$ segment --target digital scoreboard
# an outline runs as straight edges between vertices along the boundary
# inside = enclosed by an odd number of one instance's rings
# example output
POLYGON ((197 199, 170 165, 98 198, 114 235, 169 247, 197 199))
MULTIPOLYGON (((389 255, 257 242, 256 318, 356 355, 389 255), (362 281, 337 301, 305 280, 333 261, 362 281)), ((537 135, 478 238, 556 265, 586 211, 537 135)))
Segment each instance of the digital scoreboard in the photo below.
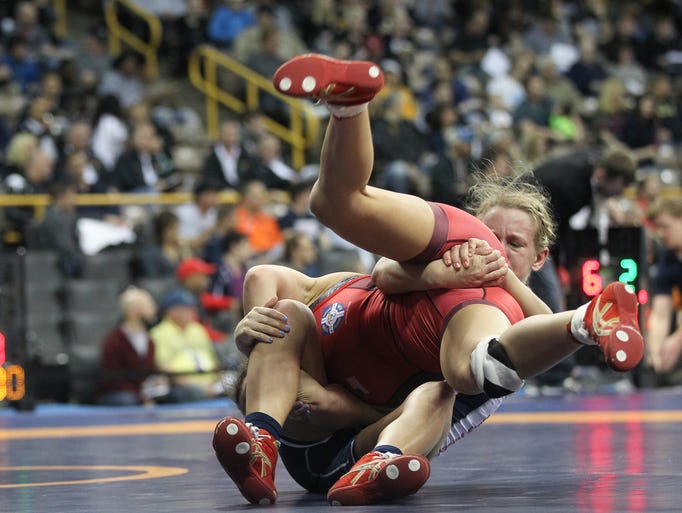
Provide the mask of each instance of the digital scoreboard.
POLYGON ((570 289, 568 295, 568 309, 576 308, 598 294, 611 282, 618 281, 631 285, 635 289, 639 302, 643 305, 648 304, 648 272, 645 230, 640 227, 619 227, 609 229, 606 237, 600 237, 596 229, 590 229, 571 232, 566 241, 560 241, 565 248, 566 261, 565 265, 570 275, 570 289))

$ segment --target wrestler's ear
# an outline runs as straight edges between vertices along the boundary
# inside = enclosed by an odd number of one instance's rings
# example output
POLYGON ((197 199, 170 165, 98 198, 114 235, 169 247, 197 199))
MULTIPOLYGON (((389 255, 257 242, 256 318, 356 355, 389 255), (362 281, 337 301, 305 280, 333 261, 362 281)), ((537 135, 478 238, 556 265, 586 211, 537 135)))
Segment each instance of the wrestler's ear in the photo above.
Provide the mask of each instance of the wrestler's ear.
POLYGON ((547 247, 536 253, 535 261, 533 263, 532 267, 531 267, 533 271, 538 271, 545 263, 549 255, 549 250, 547 247))

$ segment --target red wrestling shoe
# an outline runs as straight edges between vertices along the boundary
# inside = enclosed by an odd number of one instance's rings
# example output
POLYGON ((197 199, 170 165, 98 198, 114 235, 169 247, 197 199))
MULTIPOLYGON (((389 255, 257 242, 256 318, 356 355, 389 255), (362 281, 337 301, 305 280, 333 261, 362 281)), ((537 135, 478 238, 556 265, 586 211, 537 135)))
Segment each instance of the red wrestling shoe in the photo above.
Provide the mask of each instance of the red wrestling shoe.
POLYGON ((427 480, 430 474, 430 465, 428 460, 422 456, 412 455, 401 455, 372 451, 364 456, 345 474, 332 486, 327 495, 328 502, 332 505, 365 505, 404 497, 417 492, 427 480))
POLYGON ((382 89, 384 81, 382 72, 377 64, 367 61, 347 61, 335 59, 319 54, 305 54, 296 57, 284 63, 275 73, 273 79, 274 87, 283 94, 295 97, 320 99, 328 104, 350 106, 368 102, 382 89))
POLYGON ((278 496, 274 482, 275 468, 278 455, 278 445, 268 432, 246 423, 236 417, 226 417, 216 425, 213 438, 213 447, 219 462, 228 475, 235 483, 244 497, 253 504, 273 504, 278 496))
POLYGON ((638 301, 632 287, 621 282, 613 282, 587 304, 578 309, 571 322, 571 332, 580 340, 584 341, 585 337, 599 345, 604 355, 606 363, 609 367, 621 372, 630 370, 638 364, 643 356, 644 350, 644 343, 638 322, 638 301))

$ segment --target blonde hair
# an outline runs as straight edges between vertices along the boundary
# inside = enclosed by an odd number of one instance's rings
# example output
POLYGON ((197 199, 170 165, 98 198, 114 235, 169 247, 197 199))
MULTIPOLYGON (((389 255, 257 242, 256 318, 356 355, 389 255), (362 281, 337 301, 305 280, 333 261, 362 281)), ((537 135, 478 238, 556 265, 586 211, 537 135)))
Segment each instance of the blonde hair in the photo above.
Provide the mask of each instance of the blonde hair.
POLYGON ((8 165, 15 166, 19 168, 24 168, 39 145, 39 140, 35 135, 23 132, 14 135, 9 142, 5 154, 5 163, 8 165))
POLYGON ((556 240, 556 225, 552 215, 550 199, 538 186, 528 181, 528 173, 513 177, 504 177, 476 174, 474 183, 469 191, 468 207, 473 214, 480 218, 494 208, 499 207, 519 210, 528 214, 535 224, 536 230, 534 241, 535 246, 538 250, 550 247, 556 240))
POLYGON ((663 197, 658 199, 651 205, 647 211, 647 218, 653 222, 660 214, 667 213, 676 218, 682 217, 682 197, 663 197))

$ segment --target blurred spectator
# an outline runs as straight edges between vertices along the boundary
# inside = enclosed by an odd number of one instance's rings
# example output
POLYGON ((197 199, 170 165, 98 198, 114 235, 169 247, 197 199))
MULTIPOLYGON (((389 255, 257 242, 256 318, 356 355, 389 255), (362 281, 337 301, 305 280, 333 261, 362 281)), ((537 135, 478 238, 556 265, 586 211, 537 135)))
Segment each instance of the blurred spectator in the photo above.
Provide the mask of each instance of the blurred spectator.
POLYGON ((209 41, 219 47, 226 50, 231 48, 238 35, 248 28, 256 24, 256 17, 251 7, 243 0, 219 0, 209 15, 207 30, 207 36, 209 41))
POLYGON ((159 50, 160 58, 173 61, 178 64, 172 71, 173 75, 180 76, 186 74, 187 54, 187 47, 192 44, 186 39, 193 37, 189 29, 192 25, 183 21, 188 18, 194 19, 206 8, 204 0, 191 2, 186 0, 134 0, 135 3, 158 18, 162 26, 162 40, 159 50))
POLYGON ((78 76, 78 82, 85 94, 94 94, 97 90, 103 76, 110 69, 110 62, 107 44, 108 33, 105 25, 95 25, 87 31, 81 45, 76 48, 73 60, 78 76))
POLYGON ((48 67, 59 59, 59 48, 54 44, 52 28, 54 18, 48 7, 44 5, 40 7, 36 1, 20 1, 16 3, 14 14, 14 26, 10 33, 21 38, 26 42, 29 54, 33 59, 48 67))
POLYGON ((384 73, 384 86, 376 97, 377 102, 390 96, 396 96, 394 107, 398 109, 402 119, 410 121, 415 121, 419 112, 419 108, 414 93, 410 87, 405 84, 403 68, 397 60, 391 59, 385 59, 379 63, 384 73))
POLYGON ((647 94, 637 99, 635 108, 626 117, 622 127, 621 142, 633 151, 637 159, 650 164, 656 156, 660 133, 660 125, 658 120, 655 115, 655 106, 653 98, 647 94))
POLYGON ((628 94, 635 96, 643 94, 647 87, 648 77, 646 71, 641 64, 637 61, 633 47, 624 45, 618 49, 617 57, 609 67, 609 78, 605 79, 615 78, 623 81, 624 86, 628 94))
MULTIPOLYGON (((222 255, 216 271, 211 278, 208 290, 211 296, 222 301, 220 309, 208 310, 210 325, 225 333, 232 333, 243 314, 242 305, 244 280, 251 263, 253 252, 247 237, 237 232, 230 232, 222 239, 222 255)), ((234 367, 237 362, 228 350, 227 362, 230 367, 234 367)), ((218 344, 218 348, 225 349, 231 347, 228 345, 218 344)), ((230 344, 226 336, 222 341, 230 344)), ((225 353, 219 350, 221 356, 225 353)))
MULTIPOLYGON (((651 309, 646 332, 648 360, 656 373, 663 375, 672 371, 679 363, 682 352, 682 326, 680 312, 682 308, 682 229, 682 197, 661 199, 653 204, 648 212, 649 219, 653 222, 656 234, 664 248, 656 263, 651 285, 651 309)), ((679 380, 674 384, 679 384, 679 380)))
POLYGON ((223 239, 231 233, 236 232, 236 204, 231 203, 220 205, 217 210, 216 219, 212 232, 203 249, 203 256, 205 261, 218 266, 222 258, 223 250, 223 239))
POLYGON ((155 132, 161 142, 161 148, 159 151, 165 159, 170 159, 175 142, 173 134, 167 126, 163 125, 152 117, 149 102, 143 101, 130 105, 126 110, 126 117, 129 127, 132 133, 139 125, 152 124, 155 132))
POLYGON ((667 142, 671 142, 678 143, 682 141, 682 116, 676 101, 673 95, 673 89, 671 77, 662 73, 657 73, 651 77, 648 94, 650 95, 654 103, 654 108, 655 116, 659 124, 659 129, 658 142, 662 143, 667 142))
POLYGON ((180 26, 176 35, 179 39, 177 52, 179 54, 176 59, 177 63, 174 72, 177 76, 185 76, 187 71, 187 65, 192 51, 198 46, 206 42, 206 38, 209 12, 209 6, 212 2, 205 0, 186 0, 187 8, 187 12, 179 21, 180 26))
POLYGON ((12 174, 23 175, 27 162, 38 149, 39 142, 36 136, 27 132, 19 132, 13 134, 12 138, 8 142, 2 163, 3 167, 2 172, 0 176, 6 177, 12 174))
POLYGON ((485 53, 490 46, 489 33, 490 16, 486 8, 476 8, 466 20, 462 28, 455 37, 450 55, 455 67, 459 69, 466 69, 470 71, 480 71, 479 65, 485 53))
POLYGON ((194 201, 177 207, 175 212, 180 222, 180 235, 195 252, 204 247, 206 243, 213 233, 218 215, 218 192, 215 187, 207 183, 199 182, 194 188, 194 201))
MULTIPOLYGON (((11 173, 4 179, 4 192, 8 194, 48 194, 50 185, 53 181, 54 161, 46 152, 37 148, 26 160, 25 168, 11 173)), ((34 218, 34 207, 18 207, 6 207, 5 212, 6 227, 4 225, 5 239, 7 243, 7 232, 11 232, 10 238, 15 244, 25 240, 27 229, 34 218)))
POLYGON ((48 98, 40 96, 34 99, 29 103, 26 114, 20 122, 16 131, 32 133, 38 139, 40 148, 48 154, 53 159, 58 158, 57 142, 57 138, 61 136, 62 128, 55 120, 52 103, 48 98))
POLYGON ((545 83, 543 78, 537 74, 532 74, 527 80, 525 87, 525 98, 517 107, 513 113, 513 118, 514 126, 520 130, 522 137, 524 132, 529 132, 534 133, 541 129, 541 131, 548 131, 553 105, 551 100, 546 94, 545 83))
POLYGON ((90 185, 103 181, 106 177, 106 171, 103 165, 94 155, 92 147, 92 128, 88 122, 80 120, 75 120, 70 125, 65 132, 62 143, 59 147, 59 155, 56 166, 56 176, 59 180, 66 175, 65 169, 67 160, 69 156, 77 153, 84 153, 87 160, 86 166, 83 171, 83 181, 90 185))
POLYGON ((638 23, 636 8, 631 5, 624 8, 616 14, 616 18, 612 24, 611 32, 607 37, 606 41, 602 42, 600 46, 600 50, 607 59, 612 62, 618 62, 621 50, 624 48, 634 49, 639 42, 641 32, 638 23))
POLYGON ((423 160, 429 150, 426 138, 416 127, 414 123, 401 118, 397 103, 398 99, 394 97, 389 97, 378 106, 377 116, 373 119, 372 123, 375 157, 375 179, 378 185, 397 192, 412 192, 424 197, 429 197, 429 179, 420 167, 424 164, 423 160))
POLYGON ((429 170, 431 195, 430 200, 445 203, 463 208, 474 169, 474 162, 471 151, 471 138, 459 133, 455 127, 451 127, 445 134, 446 147, 434 164, 429 170))
MULTIPOLYGON (((271 34, 276 34, 274 41, 273 54, 277 61, 281 63, 295 56, 307 52, 308 48, 296 32, 278 24, 274 6, 268 5, 260 5, 256 10, 256 23, 241 31, 234 40, 232 53, 237 60, 244 63, 254 63, 258 61, 254 57, 266 50, 265 45, 269 44, 268 39, 271 34)), ((268 77, 272 75, 260 72, 268 77)))
MULTIPOLYGON (((258 46, 254 47, 245 62, 248 68, 265 77, 272 77, 276 71, 286 60, 278 56, 278 51, 280 32, 275 26, 261 32, 258 46)), ((258 105, 260 110, 269 117, 274 119, 283 124, 289 124, 289 110, 288 106, 281 98, 264 91, 260 91, 259 96, 258 105)))
POLYGON ((193 144, 197 142, 204 143, 205 131, 202 118, 197 110, 187 103, 184 97, 182 88, 176 83, 157 83, 149 96, 149 101, 138 106, 147 105, 147 119, 152 121, 164 139, 167 153, 172 155, 175 143, 186 143, 193 144))
MULTIPOLYGON (((571 229, 583 229, 589 226, 596 227, 602 238, 610 223, 607 200, 621 195, 627 186, 633 182, 635 177, 636 163, 628 151, 615 147, 596 152, 590 151, 575 152, 549 160, 537 167, 533 172, 534 179, 542 186, 550 197, 557 226, 557 241, 568 240, 571 229)), ((565 266, 567 257, 558 241, 552 249, 552 256, 541 270, 530 275, 530 286, 554 312, 566 309, 565 301, 561 294, 556 265, 565 266)))
POLYGON ((291 232, 287 235, 284 246, 284 252, 283 259, 278 262, 279 264, 296 270, 312 277, 316 277, 320 275, 318 264, 318 253, 315 245, 310 236, 304 233, 291 232))
POLYGON ((9 79, 16 84, 21 89, 22 93, 28 95, 33 94, 38 90, 42 71, 38 62, 29 55, 28 46, 26 40, 21 36, 13 36, 7 44, 7 52, 2 59, 2 63, 9 71, 9 79))
POLYGON ((675 70, 675 66, 679 66, 679 57, 680 45, 678 31, 676 26, 676 22, 668 13, 655 15, 654 24, 647 32, 645 37, 638 48, 637 56, 647 70, 652 71, 662 71, 669 72, 675 70))
POLYGON ((168 278, 174 276, 176 267, 180 261, 191 255, 191 250, 179 236, 179 221, 176 214, 168 210, 164 210, 154 215, 150 224, 144 223, 138 226, 133 261, 133 273, 136 278, 168 278))
POLYGON ((219 140, 213 145, 211 153, 207 157, 203 165, 201 181, 212 185, 219 189, 224 189, 228 188, 239 189, 242 181, 250 175, 253 164, 242 143, 242 128, 238 120, 230 119, 222 122, 220 130, 219 140))
POLYGON ((579 113, 582 109, 582 96, 573 83, 561 74, 555 62, 550 57, 546 57, 538 61, 538 69, 540 74, 544 81, 545 91, 546 96, 551 100, 554 105, 558 104, 566 106, 570 112, 579 113))
POLYGON ((129 131, 125 114, 117 97, 113 95, 106 95, 99 98, 91 123, 93 129, 92 142, 93 155, 103 164, 108 174, 108 181, 115 186, 114 178, 110 174, 113 170, 117 160, 124 150, 129 136, 129 131))
POLYGON ((223 393, 218 373, 219 365, 217 356, 207 330, 197 319, 198 304, 196 298, 186 290, 178 289, 165 296, 161 302, 162 320, 149 331, 154 345, 156 366, 159 370, 170 374, 170 392, 162 401, 171 403, 192 401, 215 397, 223 393))
POLYGON ((584 97, 597 97, 599 93, 599 88, 601 84, 608 76, 607 69, 599 55, 595 40, 590 37, 583 37, 579 46, 579 59, 569 67, 566 73, 566 77, 570 80, 584 97))
POLYGON ((547 10, 543 10, 532 18, 530 26, 522 35, 524 48, 531 50, 534 53, 541 56, 549 54, 553 48, 560 46, 571 46, 573 43, 569 27, 559 18, 557 17, 557 13, 547 10))
POLYGON ((268 190, 263 181, 253 180, 244 184, 241 190, 241 199, 235 212, 236 220, 236 230, 248 237, 253 251, 257 254, 275 254, 281 251, 284 240, 278 225, 276 217, 266 211, 266 207, 268 200, 268 190))
POLYGON ((78 219, 75 202, 77 193, 74 185, 58 182, 51 185, 50 192, 52 202, 48 207, 44 217, 38 226, 42 248, 56 251, 58 258, 58 266, 63 275, 70 278, 76 278, 82 275, 85 260, 80 244, 80 239, 77 225, 78 219))
POLYGON ((249 110, 244 115, 242 119, 242 133, 241 139, 242 147, 246 152, 247 156, 255 158, 257 153, 257 146, 262 137, 270 133, 266 124, 267 118, 263 112, 259 110, 249 110))
POLYGON ((286 206, 285 212, 278 217, 278 224, 282 233, 286 236, 293 232, 304 233, 308 235, 315 243, 317 247, 325 246, 329 243, 324 240, 324 227, 310 210, 310 195, 314 182, 313 180, 308 180, 291 185, 289 190, 290 196, 290 200, 286 206))
POLYGON ((637 213, 637 224, 643 224, 652 235, 655 228, 654 222, 649 218, 648 212, 650 207, 660 198, 663 186, 663 183, 659 174, 655 172, 646 174, 644 177, 639 178, 636 183, 636 188, 635 205, 637 213))
POLYGON ((597 108, 594 117, 594 128, 603 142, 608 145, 613 145, 622 140, 624 126, 631 108, 631 98, 628 94, 623 80, 616 77, 610 77, 604 81, 599 94, 597 108))
POLYGON ((243 234, 236 232, 229 232, 222 240, 222 254, 215 273, 212 277, 209 289, 215 296, 224 296, 232 298, 232 304, 230 308, 237 316, 240 312, 244 280, 249 262, 253 254, 248 238, 243 234))
POLYGON ((164 155, 162 140, 157 134, 155 126, 149 122, 141 122, 134 127, 131 139, 131 148, 123 152, 118 158, 114 167, 113 176, 113 181, 121 192, 166 192, 175 189, 181 185, 182 176, 178 170, 174 168, 173 163, 164 155))
POLYGON ((204 293, 208 291, 209 278, 217 271, 216 266, 208 263, 197 257, 188 257, 179 262, 176 268, 175 274, 178 281, 185 289, 189 291, 198 298, 204 293))
POLYGON ((252 177, 263 182, 267 189, 287 190, 291 184, 297 182, 299 177, 296 171, 286 162, 282 152, 281 142, 279 138, 271 134, 266 134, 258 141, 256 150, 257 152, 254 160, 252 172, 252 177))
MULTIPOLYGON (((94 167, 89 156, 85 151, 80 150, 68 155, 64 163, 63 176, 61 180, 73 186, 77 194, 102 194, 108 191, 107 185, 100 180, 98 175, 91 176, 89 172, 94 167)), ((77 212, 78 216, 103 220, 116 224, 122 223, 120 206, 115 205, 82 205, 77 207, 77 212)))
POLYGON ((535 55, 527 51, 520 52, 510 60, 501 50, 494 48, 488 51, 482 64, 483 70, 491 76, 486 82, 485 91, 489 99, 489 106, 496 112, 490 117, 497 126, 509 126, 508 113, 514 112, 525 99, 527 94, 525 85, 534 71, 535 55))
POLYGON ((232 303, 231 297, 216 293, 209 289, 211 278, 217 271, 217 266, 206 262, 197 257, 190 257, 182 260, 178 265, 175 272, 177 281, 182 289, 190 292, 197 300, 197 318, 207 330, 211 339, 215 342, 225 342, 227 335, 225 330, 221 328, 225 323, 221 321, 224 316, 222 314, 231 307, 232 303))
POLYGON ((120 322, 105 338, 102 346, 99 370, 100 378, 96 403, 108 406, 128 406, 149 403, 169 392, 169 383, 167 378, 156 373, 154 345, 149 334, 149 329, 157 320, 157 305, 151 294, 143 289, 130 287, 119 295, 119 304, 120 322))
POLYGON ((97 90, 97 95, 101 97, 109 95, 113 95, 117 97, 122 107, 126 108, 143 100, 145 96, 145 88, 143 80, 144 70, 143 66, 144 62, 143 57, 138 53, 132 50, 124 50, 119 55, 114 58, 111 68, 106 71, 102 77, 97 90))

